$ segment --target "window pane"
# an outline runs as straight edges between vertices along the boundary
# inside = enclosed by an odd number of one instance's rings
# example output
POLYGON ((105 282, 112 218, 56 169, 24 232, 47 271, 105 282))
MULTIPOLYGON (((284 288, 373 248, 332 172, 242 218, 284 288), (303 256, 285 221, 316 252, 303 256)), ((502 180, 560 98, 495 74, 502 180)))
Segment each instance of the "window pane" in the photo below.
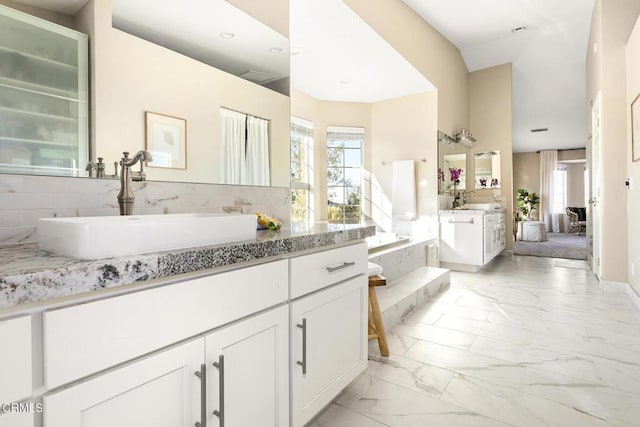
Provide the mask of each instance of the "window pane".
POLYGON ((295 189, 291 191, 291 221, 296 222, 303 222, 309 220, 309 213, 308 209, 309 203, 309 191, 302 189, 295 189))
POLYGON ((344 142, 342 140, 336 139, 327 139, 327 147, 342 147, 344 146, 344 142))
POLYGON ((345 156, 345 166, 357 167, 361 166, 362 163, 361 158, 361 150, 357 149, 346 149, 344 150, 345 156))
POLYGON ((340 168, 328 168, 327 171, 327 181, 328 185, 342 185, 344 182, 344 169, 340 168))
POLYGON ((344 187, 339 186, 341 187, 328 187, 328 201, 330 205, 333 204, 344 204, 344 187))
POLYGON ((355 205, 359 205, 360 203, 360 187, 345 187, 346 203, 345 201, 346 204, 355 205))
POLYGON ((342 166, 344 161, 344 149, 340 148, 327 148, 327 166, 342 166))
POLYGON ((360 186, 361 182, 361 168, 348 168, 344 170, 344 181, 345 185, 352 186, 360 186))
MULTIPOLYGON (((359 140, 349 140, 345 141, 344 146, 347 148, 355 148, 360 149, 362 145, 362 144, 361 140, 357 139, 359 140)), ((362 135, 362 139, 364 139, 364 135, 362 135)))
POLYGON ((343 222, 344 220, 344 207, 342 206, 329 206, 328 211, 328 218, 329 222, 343 222))

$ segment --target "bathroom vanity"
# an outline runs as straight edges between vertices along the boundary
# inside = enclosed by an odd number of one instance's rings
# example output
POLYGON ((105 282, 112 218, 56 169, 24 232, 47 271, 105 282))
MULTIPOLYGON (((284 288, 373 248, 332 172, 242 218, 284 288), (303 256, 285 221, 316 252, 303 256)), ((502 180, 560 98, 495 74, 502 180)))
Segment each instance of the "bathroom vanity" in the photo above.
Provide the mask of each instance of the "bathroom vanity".
POLYGON ((0 414, 0 426, 58 427, 107 426, 303 426, 367 367, 367 248, 362 239, 374 234, 374 227, 318 224, 301 229, 275 232, 259 231, 255 240, 204 247, 92 261, 77 260, 40 251, 33 244, 1 249, 3 258, 11 261, 0 269, 0 340, 13 343, 0 353, 0 401, 32 405, 31 411, 0 414))
POLYGON ((488 263, 505 249, 506 240, 505 233, 505 214, 504 209, 469 209, 441 210, 439 215, 440 227, 440 259, 442 267, 462 271, 477 271, 488 263))

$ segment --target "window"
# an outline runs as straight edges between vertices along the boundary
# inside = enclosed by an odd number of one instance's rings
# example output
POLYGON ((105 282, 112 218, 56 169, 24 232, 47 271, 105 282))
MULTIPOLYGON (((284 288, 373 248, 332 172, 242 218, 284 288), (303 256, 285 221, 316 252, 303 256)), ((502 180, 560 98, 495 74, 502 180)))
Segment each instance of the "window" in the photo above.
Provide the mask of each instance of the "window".
POLYGON ((328 217, 329 222, 340 223, 359 223, 361 218, 362 170, 363 160, 364 129, 349 127, 329 127, 327 131, 327 183, 328 217))
POLYGON ((563 213, 567 204, 567 171, 565 167, 561 166, 554 171, 553 179, 554 181, 553 206, 553 213, 563 213))
POLYGON ((312 192, 313 170, 313 123, 292 116, 291 121, 290 150, 291 188, 291 222, 303 222, 313 220, 313 196, 312 192))

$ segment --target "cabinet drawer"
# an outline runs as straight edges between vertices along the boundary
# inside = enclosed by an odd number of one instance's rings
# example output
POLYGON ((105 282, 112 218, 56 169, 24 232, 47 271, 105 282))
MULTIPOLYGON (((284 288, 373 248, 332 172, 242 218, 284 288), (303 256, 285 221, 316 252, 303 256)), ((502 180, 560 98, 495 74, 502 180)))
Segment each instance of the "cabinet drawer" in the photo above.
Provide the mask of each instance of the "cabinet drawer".
POLYGON ((287 260, 274 262, 196 279, 81 305, 44 312, 44 340, 45 386, 50 389, 137 357, 152 351, 252 314, 287 300, 288 281, 287 260))
POLYGON ((368 256, 366 243, 338 248, 290 259, 290 271, 291 289, 290 298, 293 299, 333 284, 367 272, 368 256))
POLYGON ((32 396, 32 356, 31 333, 31 316, 26 316, 6 321, 0 322, 0 343, 3 343, 0 353, 0 403, 7 403, 16 402, 21 399, 32 396))

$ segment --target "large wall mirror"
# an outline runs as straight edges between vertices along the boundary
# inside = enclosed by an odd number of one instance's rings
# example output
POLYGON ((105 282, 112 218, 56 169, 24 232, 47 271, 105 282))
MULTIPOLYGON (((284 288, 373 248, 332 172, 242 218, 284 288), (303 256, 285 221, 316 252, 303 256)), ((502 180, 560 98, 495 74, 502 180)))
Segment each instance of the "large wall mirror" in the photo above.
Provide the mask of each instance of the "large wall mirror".
MULTIPOLYGON (((268 147, 264 155, 269 157, 270 177, 267 185, 289 187, 289 125, 290 121, 289 80, 288 1, 273 0, 269 2, 271 9, 247 0, 187 0, 180 2, 169 0, 89 0, 87 5, 76 14, 73 20, 78 31, 89 34, 90 55, 89 152, 91 162, 103 157, 108 175, 114 175, 114 163, 121 158, 123 151, 135 152, 147 148, 150 130, 145 119, 148 112, 179 120, 179 128, 184 130, 184 137, 175 138, 184 144, 185 162, 177 162, 181 167, 147 167, 145 171, 149 180, 224 184, 222 135, 224 131, 223 110, 230 110, 265 121, 268 125, 268 147)), ((79 175, 84 175, 84 165, 76 165, 79 175)))
POLYGON ((496 189, 501 188, 502 181, 501 176, 500 151, 494 151, 478 152, 474 154, 475 172, 475 189, 491 188, 496 189))

